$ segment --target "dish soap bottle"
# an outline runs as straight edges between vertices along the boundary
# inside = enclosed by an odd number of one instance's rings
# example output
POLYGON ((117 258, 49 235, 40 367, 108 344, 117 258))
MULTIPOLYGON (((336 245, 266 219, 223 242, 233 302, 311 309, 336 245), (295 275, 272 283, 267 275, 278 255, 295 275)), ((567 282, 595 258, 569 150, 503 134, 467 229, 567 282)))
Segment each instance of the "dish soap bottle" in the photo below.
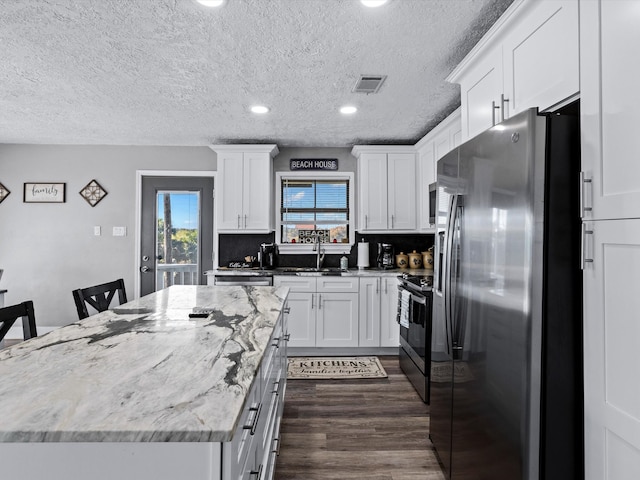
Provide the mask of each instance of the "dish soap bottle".
POLYGON ((340 260, 340 269, 343 270, 348 270, 348 259, 346 256, 342 256, 340 260))

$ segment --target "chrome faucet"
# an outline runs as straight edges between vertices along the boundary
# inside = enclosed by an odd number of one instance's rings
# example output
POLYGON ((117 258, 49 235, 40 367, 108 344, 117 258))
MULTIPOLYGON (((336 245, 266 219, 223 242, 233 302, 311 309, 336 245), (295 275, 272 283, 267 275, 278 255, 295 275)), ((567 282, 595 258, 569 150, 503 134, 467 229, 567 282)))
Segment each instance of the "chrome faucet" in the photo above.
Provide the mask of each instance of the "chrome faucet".
POLYGON ((316 256, 316 270, 320 270, 321 267, 324 260, 325 254, 321 246, 320 241, 320 235, 317 233, 314 234, 315 239, 314 244, 313 251, 315 251, 317 255, 316 256))

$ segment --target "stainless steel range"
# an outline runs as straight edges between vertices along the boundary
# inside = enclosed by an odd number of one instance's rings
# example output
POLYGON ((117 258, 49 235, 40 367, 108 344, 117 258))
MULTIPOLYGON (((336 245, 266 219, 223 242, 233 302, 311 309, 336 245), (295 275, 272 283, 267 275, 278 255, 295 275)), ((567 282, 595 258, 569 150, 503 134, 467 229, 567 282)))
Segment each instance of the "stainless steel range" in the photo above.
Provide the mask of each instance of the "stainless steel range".
POLYGON ((407 376, 425 403, 429 403, 430 383, 430 362, 432 321, 432 285, 433 279, 432 275, 424 276, 405 274, 398 277, 399 283, 398 308, 397 319, 400 326, 400 347, 399 351, 400 367, 407 376))

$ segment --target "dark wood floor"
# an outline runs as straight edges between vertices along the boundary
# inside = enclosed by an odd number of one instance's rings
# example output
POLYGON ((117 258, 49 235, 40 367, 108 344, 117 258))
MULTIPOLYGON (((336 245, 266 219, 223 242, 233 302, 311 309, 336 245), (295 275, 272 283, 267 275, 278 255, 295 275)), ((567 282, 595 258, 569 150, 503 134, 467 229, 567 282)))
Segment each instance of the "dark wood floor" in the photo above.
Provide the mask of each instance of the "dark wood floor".
POLYGON ((379 357, 388 375, 387 379, 357 380, 288 380, 281 430, 281 445, 275 473, 276 480, 358 479, 377 480, 444 480, 443 475, 428 437, 429 411, 400 369, 397 357, 379 357))

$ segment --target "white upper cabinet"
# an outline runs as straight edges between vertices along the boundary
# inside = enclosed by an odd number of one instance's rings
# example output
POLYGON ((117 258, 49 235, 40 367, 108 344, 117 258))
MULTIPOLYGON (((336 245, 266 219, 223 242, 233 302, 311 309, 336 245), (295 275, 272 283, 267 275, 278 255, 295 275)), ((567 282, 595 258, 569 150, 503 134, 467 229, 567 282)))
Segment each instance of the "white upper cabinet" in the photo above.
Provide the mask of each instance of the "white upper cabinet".
POLYGON ((585 180, 583 192, 583 218, 588 219, 640 218, 640 136, 637 132, 640 121, 640 90, 637 85, 640 74, 640 65, 636 60, 640 43, 640 6, 638 1, 601 1, 592 0, 580 2, 581 30, 581 106, 582 168, 585 180))
POLYGON ((358 230, 362 232, 371 232, 398 231, 411 232, 417 230, 416 209, 417 204, 416 189, 416 154, 413 146, 394 147, 380 146, 355 146, 351 153, 358 158, 357 168, 358 198, 359 202, 358 211, 358 230))
POLYGON ((219 175, 216 187, 217 197, 217 222, 218 232, 267 233, 273 231, 274 219, 273 171, 272 158, 279 152, 276 145, 215 145, 210 147, 217 153, 217 162, 219 175))
POLYGON ((516 0, 470 53, 451 74, 447 80, 461 85, 462 140, 467 140, 507 118, 531 107, 537 107, 540 111, 551 110, 563 103, 576 97, 580 89, 579 74, 579 12, 577 0, 516 0))
POLYGON ((437 180, 437 161, 461 143, 461 109, 458 108, 424 137, 415 145, 418 157, 418 221, 418 227, 420 231, 427 233, 435 233, 435 225, 431 224, 429 220, 430 202, 428 186, 437 180))

